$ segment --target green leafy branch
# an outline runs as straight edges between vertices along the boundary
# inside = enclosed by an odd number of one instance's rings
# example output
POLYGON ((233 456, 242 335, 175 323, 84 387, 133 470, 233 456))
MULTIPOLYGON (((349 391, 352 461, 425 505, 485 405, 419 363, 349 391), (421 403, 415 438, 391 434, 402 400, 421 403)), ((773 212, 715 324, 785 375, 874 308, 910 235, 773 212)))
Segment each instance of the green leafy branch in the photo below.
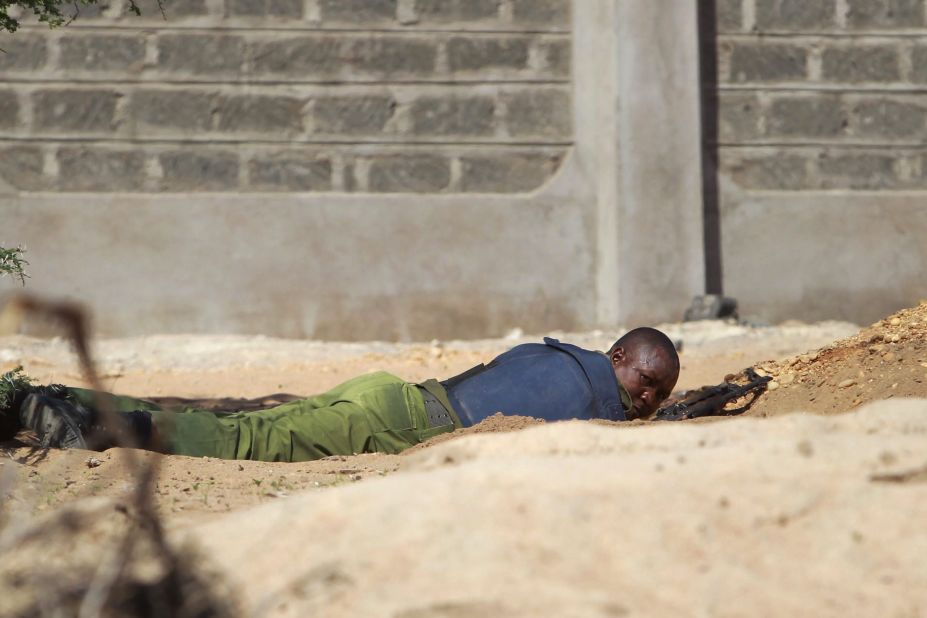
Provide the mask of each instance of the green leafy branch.
POLYGON ((23 253, 23 249, 19 247, 11 249, 0 247, 0 277, 7 275, 15 278, 19 278, 21 283, 25 285, 25 279, 29 276, 24 273, 24 266, 29 263, 22 257, 23 253))
POLYGON ((0 412, 8 409, 12 407, 16 399, 17 393, 27 392, 32 388, 33 380, 24 373, 22 366, 17 366, 16 368, 0 375, 0 412))
MULTIPOLYGON (((100 0, 0 0, 0 30, 5 30, 12 33, 18 29, 20 24, 18 19, 9 15, 10 7, 17 5, 25 9, 31 9, 41 22, 46 23, 51 27, 57 27, 66 25, 79 15, 80 7, 97 4, 100 0), (65 11, 70 7, 72 11, 65 11)), ((127 11, 139 16, 141 12, 135 0, 128 0, 127 11)), ((157 1, 163 15, 162 0, 157 1)))

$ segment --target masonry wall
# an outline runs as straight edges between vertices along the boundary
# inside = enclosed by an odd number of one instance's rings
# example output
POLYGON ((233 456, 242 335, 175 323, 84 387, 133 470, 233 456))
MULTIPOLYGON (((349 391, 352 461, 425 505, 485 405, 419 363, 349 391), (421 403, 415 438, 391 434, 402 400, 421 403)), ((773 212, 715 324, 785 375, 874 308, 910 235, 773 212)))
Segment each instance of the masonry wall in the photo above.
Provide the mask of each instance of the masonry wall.
POLYGON ((927 5, 921 0, 718 0, 719 140, 725 291, 741 299, 747 313, 773 319, 793 316, 807 319, 838 318, 868 321, 925 296, 927 249, 927 51, 927 5))
MULTIPOLYGON (((166 19, 146 0, 142 17, 126 16, 120 0, 94 10, 87 6, 69 27, 52 31, 27 21, 20 31, 0 42, 0 195, 0 244, 26 246, 31 291, 87 303, 103 335, 191 332, 256 333, 279 336, 348 339, 416 339, 497 336, 517 327, 529 333, 651 324, 678 319, 702 285, 696 14, 695 2, 611 0, 165 0, 166 19), (674 248, 653 256, 654 238, 674 248)), ((8 279, 0 281, 0 293, 17 286, 8 279)))
POLYGON ((141 2, 142 17, 127 14, 126 5, 118 0, 98 7, 85 7, 69 27, 57 30, 28 25, 16 34, 0 38, 0 81, 0 179, 14 190, 84 192, 217 192, 510 193, 536 190, 556 172, 572 139, 570 76, 570 9, 568 0, 353 0, 167 0, 164 19, 153 1, 141 2))

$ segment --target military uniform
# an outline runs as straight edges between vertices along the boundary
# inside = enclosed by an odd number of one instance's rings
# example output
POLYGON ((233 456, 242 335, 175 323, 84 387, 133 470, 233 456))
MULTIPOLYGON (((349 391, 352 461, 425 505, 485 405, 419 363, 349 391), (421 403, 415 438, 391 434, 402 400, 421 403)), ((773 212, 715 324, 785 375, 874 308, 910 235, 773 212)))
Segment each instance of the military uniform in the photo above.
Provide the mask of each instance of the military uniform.
MULTIPOLYGON (((168 411, 144 400, 105 394, 111 407, 136 422, 142 415, 149 426, 154 424, 167 452, 183 455, 270 461, 305 461, 329 456, 373 452, 396 453, 440 434, 477 423, 496 412, 525 415, 548 420, 591 419, 624 420, 632 402, 626 390, 618 382, 608 356, 546 338, 543 344, 525 344, 513 348, 486 365, 480 365, 443 383, 432 379, 415 385, 384 372, 364 375, 348 381, 323 394, 260 411, 225 413, 189 408, 168 411)), ((70 388, 68 399, 90 411, 99 403, 92 391, 70 388)))
MULTIPOLYGON (((247 459, 267 461, 307 461, 329 456, 372 452, 397 453, 416 444, 461 426, 457 416, 429 414, 424 400, 444 399, 444 405, 451 409, 443 390, 435 379, 416 386, 383 371, 357 377, 339 385, 323 394, 258 411, 225 413, 189 408, 169 411, 143 400, 105 394, 113 408, 120 412, 147 410, 169 453, 192 456, 206 456, 227 459, 247 459)), ((75 399, 88 408, 96 405, 93 392, 85 389, 69 389, 75 399)))

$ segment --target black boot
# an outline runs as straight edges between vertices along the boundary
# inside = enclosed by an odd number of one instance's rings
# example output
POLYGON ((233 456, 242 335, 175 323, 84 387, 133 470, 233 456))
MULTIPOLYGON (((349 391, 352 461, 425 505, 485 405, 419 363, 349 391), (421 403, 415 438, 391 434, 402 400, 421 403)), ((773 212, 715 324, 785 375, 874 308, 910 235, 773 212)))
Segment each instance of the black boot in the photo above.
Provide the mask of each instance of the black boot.
POLYGON ((35 432, 43 448, 88 448, 86 437, 89 433, 93 422, 93 414, 78 403, 36 393, 25 396, 19 412, 20 421, 23 427, 35 432))
POLYGON ((115 428, 99 421, 92 426, 92 436, 88 443, 93 450, 103 450, 117 446, 129 446, 149 450, 154 448, 154 434, 152 418, 149 411, 139 410, 116 413, 117 421, 115 428))

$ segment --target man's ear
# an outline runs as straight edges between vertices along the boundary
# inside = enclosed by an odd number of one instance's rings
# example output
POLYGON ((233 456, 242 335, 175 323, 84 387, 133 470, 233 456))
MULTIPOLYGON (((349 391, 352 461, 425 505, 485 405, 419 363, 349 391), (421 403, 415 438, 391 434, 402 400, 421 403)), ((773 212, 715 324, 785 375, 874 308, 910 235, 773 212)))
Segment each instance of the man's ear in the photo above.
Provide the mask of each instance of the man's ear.
POLYGON ((610 354, 610 360, 615 367, 625 361, 626 357, 626 353, 623 347, 620 346, 613 349, 610 354))

